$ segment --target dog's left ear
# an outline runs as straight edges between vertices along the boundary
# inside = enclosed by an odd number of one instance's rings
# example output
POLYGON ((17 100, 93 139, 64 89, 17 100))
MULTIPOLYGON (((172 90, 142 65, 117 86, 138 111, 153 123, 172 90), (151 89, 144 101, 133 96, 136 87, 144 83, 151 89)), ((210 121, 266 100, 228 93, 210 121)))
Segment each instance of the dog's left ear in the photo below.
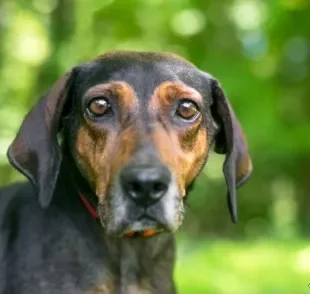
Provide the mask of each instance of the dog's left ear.
POLYGON ((10 146, 7 153, 10 164, 28 178, 34 186, 38 195, 40 205, 44 208, 50 205, 56 184, 61 163, 61 153, 57 138, 58 131, 61 129, 61 117, 69 92, 70 87, 73 82, 75 69, 73 69, 55 83, 55 84, 46 95, 41 98, 37 104, 35 104, 25 118, 14 140, 10 146))
POLYGON ((228 190, 228 204, 232 221, 236 222, 237 218, 236 189, 246 182, 251 174, 252 170, 252 164, 247 145, 246 139, 240 124, 223 90, 218 81, 211 77, 211 87, 213 103, 211 107, 211 112, 216 124, 219 126, 219 130, 215 136, 215 152, 222 154, 226 154, 226 156, 223 167, 224 174, 228 190))

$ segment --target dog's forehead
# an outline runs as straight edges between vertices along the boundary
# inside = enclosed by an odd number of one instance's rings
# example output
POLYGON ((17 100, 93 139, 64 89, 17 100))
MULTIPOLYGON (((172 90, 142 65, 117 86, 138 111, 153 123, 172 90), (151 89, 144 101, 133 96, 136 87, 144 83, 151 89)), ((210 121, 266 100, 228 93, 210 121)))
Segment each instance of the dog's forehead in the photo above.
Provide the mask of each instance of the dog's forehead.
POLYGON ((158 86, 162 83, 168 81, 183 83, 198 90, 206 87, 205 80, 200 72, 193 64, 179 56, 169 53, 140 52, 120 51, 107 53, 98 57, 94 60, 80 66, 79 84, 82 88, 82 93, 90 87, 97 84, 118 81, 126 82, 139 94, 146 95, 150 95, 154 90, 158 86))

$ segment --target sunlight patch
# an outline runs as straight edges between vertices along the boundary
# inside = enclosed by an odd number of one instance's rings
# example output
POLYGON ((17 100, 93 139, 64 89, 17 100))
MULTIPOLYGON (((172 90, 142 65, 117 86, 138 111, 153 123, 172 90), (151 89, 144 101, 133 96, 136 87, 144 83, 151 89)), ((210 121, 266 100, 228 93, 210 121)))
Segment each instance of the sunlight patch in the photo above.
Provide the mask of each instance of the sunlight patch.
POLYGON ((302 250, 297 254, 296 259, 296 269, 301 272, 310 272, 310 248, 307 248, 302 250))
POLYGON ((206 24, 206 19, 204 15, 200 10, 194 9, 186 9, 176 14, 173 18, 171 24, 172 29, 176 34, 185 36, 189 36, 194 35, 199 33, 205 28, 206 24))
POLYGON ((265 20, 267 16, 267 10, 265 5, 261 2, 252 0, 252 1, 239 0, 232 6, 231 13, 232 18, 235 23, 239 29, 244 30, 253 30, 258 29, 262 25, 265 20))
POLYGON ((30 14, 24 12, 20 12, 16 17, 15 22, 15 26, 12 31, 12 36, 11 36, 13 45, 11 49, 14 56, 20 60, 29 64, 34 65, 39 65, 50 55, 50 51, 47 34, 44 28, 37 19, 36 19, 30 14))

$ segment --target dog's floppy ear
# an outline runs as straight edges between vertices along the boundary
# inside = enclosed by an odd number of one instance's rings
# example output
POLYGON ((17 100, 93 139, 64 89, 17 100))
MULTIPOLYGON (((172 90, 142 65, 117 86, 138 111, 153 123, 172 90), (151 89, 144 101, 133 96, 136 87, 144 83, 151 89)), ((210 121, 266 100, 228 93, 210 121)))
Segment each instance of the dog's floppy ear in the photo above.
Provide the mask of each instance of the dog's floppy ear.
POLYGON ((215 152, 222 154, 226 154, 226 156, 223 167, 224 174, 228 190, 228 204, 232 221, 235 222, 237 221, 236 189, 246 182, 252 171, 252 164, 247 145, 246 139, 240 124, 222 88, 217 80, 211 78, 211 84, 213 103, 211 107, 211 112, 214 119, 219 128, 219 130, 215 136, 215 152))
POLYGON ((74 74, 75 69, 73 69, 56 82, 49 92, 37 102, 26 116, 14 140, 10 146, 7 153, 10 164, 28 178, 34 186, 38 195, 40 204, 43 208, 47 207, 51 202, 57 180, 61 162, 61 153, 57 138, 57 134, 61 127, 61 117, 64 106, 68 96, 70 87, 73 82, 74 74))

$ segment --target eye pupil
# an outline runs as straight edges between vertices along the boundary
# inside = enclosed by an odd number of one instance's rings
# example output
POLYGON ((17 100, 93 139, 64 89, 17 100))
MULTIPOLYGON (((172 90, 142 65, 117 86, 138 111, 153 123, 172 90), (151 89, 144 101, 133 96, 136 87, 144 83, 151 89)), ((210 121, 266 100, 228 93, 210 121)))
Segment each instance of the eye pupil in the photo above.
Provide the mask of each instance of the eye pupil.
POLYGON ((178 106, 177 111, 177 115, 182 118, 185 119, 191 119, 197 115, 199 111, 198 108, 195 103, 188 101, 184 101, 178 106))
POLYGON ((92 100, 91 100, 88 106, 88 110, 92 116, 102 116, 108 113, 110 106, 107 100, 103 98, 96 98, 92 100))

